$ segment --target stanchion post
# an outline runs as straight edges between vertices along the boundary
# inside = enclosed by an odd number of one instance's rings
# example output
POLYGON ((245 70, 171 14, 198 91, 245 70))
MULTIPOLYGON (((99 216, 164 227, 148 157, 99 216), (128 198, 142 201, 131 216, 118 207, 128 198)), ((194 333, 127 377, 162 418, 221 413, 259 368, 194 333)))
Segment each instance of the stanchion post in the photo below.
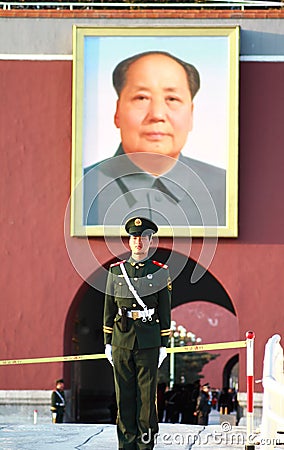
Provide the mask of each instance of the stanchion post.
POLYGON ((245 449, 248 450, 255 450, 255 445, 252 444, 250 439, 253 433, 253 405, 254 383, 254 345, 255 333, 252 331, 248 331, 246 334, 246 364, 247 386, 247 437, 245 449))
POLYGON ((34 410, 34 425, 38 424, 37 423, 38 410, 37 412, 37 410, 34 410))

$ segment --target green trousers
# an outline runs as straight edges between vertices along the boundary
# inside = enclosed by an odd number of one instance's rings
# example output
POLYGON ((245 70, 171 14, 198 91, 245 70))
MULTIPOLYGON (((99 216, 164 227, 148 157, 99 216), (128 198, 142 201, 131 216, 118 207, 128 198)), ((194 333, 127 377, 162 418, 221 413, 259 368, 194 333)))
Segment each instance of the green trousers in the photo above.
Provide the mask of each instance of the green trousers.
POLYGON ((117 432, 119 445, 119 449, 132 450, 144 450, 153 449, 155 435, 158 431, 158 424, 156 404, 156 398, 159 348, 136 349, 130 350, 113 346, 114 378, 118 411, 117 424, 117 432))

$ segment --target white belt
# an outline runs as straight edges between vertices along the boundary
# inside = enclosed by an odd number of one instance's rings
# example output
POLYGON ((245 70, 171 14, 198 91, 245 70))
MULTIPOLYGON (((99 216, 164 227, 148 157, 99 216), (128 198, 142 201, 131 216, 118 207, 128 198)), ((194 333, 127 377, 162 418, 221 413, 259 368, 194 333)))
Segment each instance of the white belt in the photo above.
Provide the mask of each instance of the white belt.
MULTIPOLYGON (((126 316, 133 319, 134 320, 143 318, 142 319, 142 321, 146 321, 147 319, 150 321, 152 320, 152 316, 155 312, 155 308, 150 308, 152 309, 142 310, 131 310, 126 312, 126 316)), ((118 310, 118 314, 121 315, 122 315, 122 311, 120 307, 118 310)))

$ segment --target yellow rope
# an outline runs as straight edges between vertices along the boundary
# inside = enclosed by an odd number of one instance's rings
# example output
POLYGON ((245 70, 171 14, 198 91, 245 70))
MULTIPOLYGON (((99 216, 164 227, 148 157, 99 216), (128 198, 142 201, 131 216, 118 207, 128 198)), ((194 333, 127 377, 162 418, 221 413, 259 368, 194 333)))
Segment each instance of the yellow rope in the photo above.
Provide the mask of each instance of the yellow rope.
MULTIPOLYGON (((106 358, 105 354, 88 354, 86 355, 63 356, 53 357, 36 358, 28 359, 22 359, 0 360, 0 366, 11 365, 36 364, 37 363, 65 362, 72 361, 93 360, 102 359, 106 358)), ((217 350, 233 348, 241 348, 246 347, 246 341, 235 341, 229 342, 208 344, 204 344, 187 346, 179 347, 167 348, 167 353, 176 353, 193 352, 213 350, 217 350)))

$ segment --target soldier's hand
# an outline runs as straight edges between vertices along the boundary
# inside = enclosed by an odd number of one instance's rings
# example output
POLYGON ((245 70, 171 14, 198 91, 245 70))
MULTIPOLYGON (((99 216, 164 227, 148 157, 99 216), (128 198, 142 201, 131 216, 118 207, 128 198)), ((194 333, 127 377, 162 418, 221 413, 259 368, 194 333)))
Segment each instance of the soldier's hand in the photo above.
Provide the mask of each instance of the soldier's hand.
POLYGON ((160 368, 161 365, 164 360, 167 356, 166 347, 160 347, 159 352, 158 368, 160 368))
POLYGON ((106 344, 105 347, 105 354, 108 360, 113 367, 112 351, 112 346, 110 344, 106 344))

